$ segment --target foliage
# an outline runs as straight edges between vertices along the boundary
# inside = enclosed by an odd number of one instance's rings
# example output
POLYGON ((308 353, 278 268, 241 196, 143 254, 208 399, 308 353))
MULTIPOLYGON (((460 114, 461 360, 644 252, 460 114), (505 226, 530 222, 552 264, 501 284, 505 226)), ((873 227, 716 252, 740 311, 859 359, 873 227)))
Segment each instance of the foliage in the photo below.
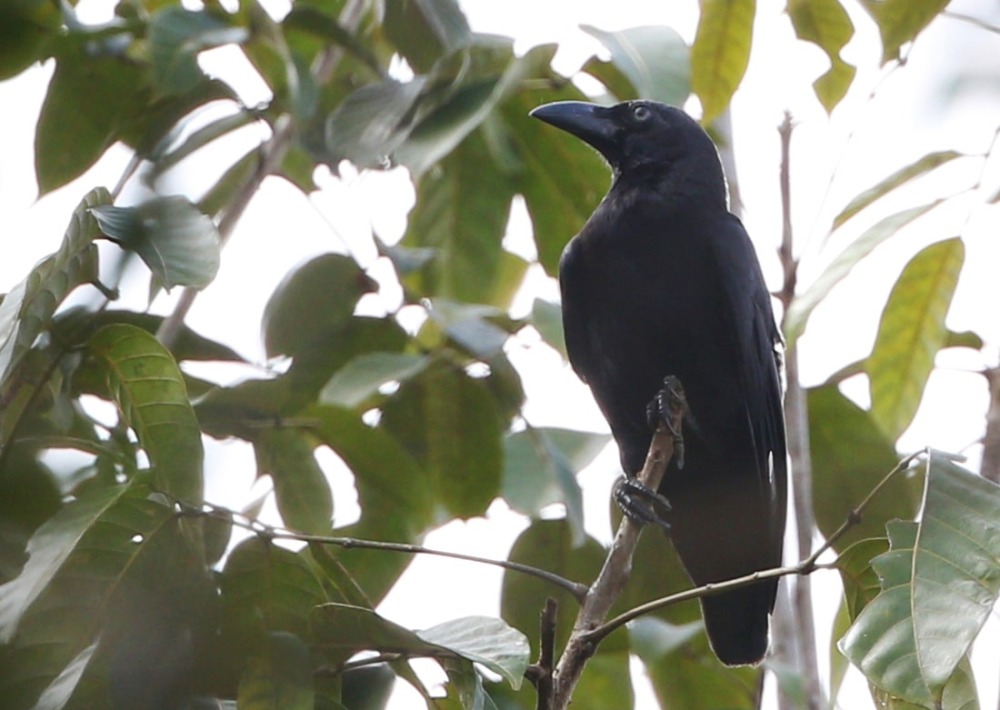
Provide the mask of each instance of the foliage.
MULTIPOLYGON (((582 496, 576 476, 610 440, 604 435, 528 424, 521 378, 507 352, 512 337, 531 328, 564 356, 558 305, 538 299, 527 317, 511 316, 511 304, 532 265, 503 244, 513 203, 522 198, 532 224, 538 266, 554 276, 562 248, 594 208, 608 183, 605 165, 580 142, 533 127, 526 112, 545 101, 588 98, 550 65, 556 46, 538 46, 519 56, 508 38, 476 34, 454 0, 298 2, 280 19, 253 0, 192 10, 168 0, 120 0, 113 21, 100 27, 79 22, 72 3, 22 0, 0 8, 0 78, 15 76, 41 60, 55 64, 37 126, 34 158, 39 194, 66 187, 116 142, 130 147, 137 159, 123 178, 157 188, 159 175, 245 125, 265 126, 270 139, 219 170, 200 199, 159 195, 130 206, 101 186, 83 196, 61 243, 0 300, 0 699, 3 708, 187 707, 219 701, 255 708, 378 708, 396 679, 412 684, 431 708, 535 707, 534 690, 522 680, 539 647, 537 615, 548 595, 560 598, 556 638, 561 649, 575 618, 576 600, 539 578, 506 571, 500 619, 469 617, 414 632, 377 615, 376 607, 408 565, 401 554, 355 547, 354 539, 414 545, 447 521, 482 516, 497 497, 530 519, 509 558, 589 584, 606 551, 584 532, 582 496), (267 355, 285 362, 270 377, 225 385, 190 375, 191 361, 241 361, 230 347, 182 326, 170 336, 161 317, 110 306, 119 274, 99 259, 100 250, 139 256, 151 288, 207 288, 217 273, 227 232, 268 173, 309 194, 318 165, 341 171, 345 159, 362 169, 408 167, 417 199, 401 242, 372 241, 405 295, 393 313, 361 316, 358 302, 385 287, 348 255, 326 253, 292 271, 270 297, 261 326, 267 355), (204 437, 252 444, 259 476, 269 476, 281 521, 308 545, 283 547, 250 509, 237 514, 204 504, 204 437), (197 60, 200 52, 223 45, 243 54, 273 95, 260 107, 245 107, 225 78, 209 78, 197 60), (316 452, 330 448, 352 472, 362 515, 351 525, 334 527, 336 502, 316 452), (447 672, 447 698, 433 698, 406 660, 432 658, 447 672), (69 472, 48 464, 50 451, 74 451, 87 463, 69 472), (77 288, 109 297, 94 309, 66 303, 77 288), (227 109, 193 131, 192 117, 210 104, 227 109), (118 413, 112 422, 93 413, 96 398, 118 413), (404 329, 402 311, 419 313, 419 327, 404 329), (566 518, 549 520, 554 503, 566 518)), ((934 454, 922 479, 911 471, 896 477, 866 510, 862 525, 835 542, 851 623, 841 648, 867 675, 879 703, 975 707, 968 651, 997 595, 996 488, 934 454)), ((818 529, 827 537, 895 462, 895 441, 913 418, 940 349, 980 346, 977 335, 952 333, 943 325, 964 261, 962 241, 938 241, 915 255, 894 284, 871 356, 808 392, 818 529), (873 406, 866 411, 839 392, 839 381, 861 371, 870 377, 873 406)), ((643 96, 682 104, 694 91, 709 122, 726 110, 751 57, 755 0, 704 0, 696 38, 689 47, 672 28, 583 29, 606 46, 608 59, 592 58, 581 68, 615 100, 643 96)), ((642 619, 604 641, 583 677, 573 707, 622 707, 633 697, 629 654, 643 662, 663 708, 756 708, 763 669, 725 669, 713 658, 691 601, 642 619)), ((856 72, 840 55, 855 26, 840 0, 788 0, 788 17, 797 36, 822 48, 832 67, 813 84, 817 99, 831 112, 850 89, 856 72)), ((813 310, 867 254, 947 200, 942 198, 885 215, 863 230, 791 304, 784 324, 790 345, 804 333, 813 310)), ((898 59, 947 3, 928 0, 860 0, 883 40, 883 63, 898 59)), ((678 562, 648 531, 620 607, 624 609, 690 586, 678 562)), ((861 219, 882 199, 962 155, 948 149, 926 154, 849 200, 831 224, 831 235, 861 219)))

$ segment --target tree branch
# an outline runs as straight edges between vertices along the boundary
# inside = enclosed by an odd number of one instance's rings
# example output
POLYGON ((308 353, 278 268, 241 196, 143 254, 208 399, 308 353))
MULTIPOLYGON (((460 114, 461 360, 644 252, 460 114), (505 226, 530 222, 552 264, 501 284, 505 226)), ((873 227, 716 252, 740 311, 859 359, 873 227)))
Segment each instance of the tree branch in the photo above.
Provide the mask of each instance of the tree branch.
MULTIPOLYGON (((792 474, 791 479, 798 545, 797 556, 801 558, 809 555, 815 525, 812 504, 812 476, 806 396, 799 379, 796 343, 792 343, 785 353, 786 375, 786 394, 785 398, 786 432, 792 474)), ((823 700, 819 675, 810 581, 805 574, 795 579, 792 609, 796 634, 795 652, 792 659, 802 676, 809 710, 819 710, 823 700)), ((794 124, 790 115, 787 111, 778 131, 781 139, 780 183, 782 206, 782 242, 779 250, 784 276, 783 285, 779 295, 786 315, 795 295, 798 262, 794 257, 791 215, 790 176, 790 143, 794 124)), ((790 699, 779 693, 782 707, 793 707, 790 699)))
MULTIPOLYGON (((571 702, 573 692, 587 662, 596 650, 596 645, 587 636, 591 631, 601 625, 624 587, 630 573, 632 558, 641 528, 627 516, 622 519, 610 548, 602 570, 586 595, 565 649, 554 672, 552 710, 565 710, 571 702)), ((665 385, 675 388, 675 400, 678 404, 672 413, 669 427, 661 422, 654 433, 643 469, 638 475, 638 480, 654 491, 658 488, 670 460, 674 454, 674 437, 669 430, 680 432, 686 407, 682 406, 683 392, 676 378, 669 378, 665 385)))
POLYGON ((557 611, 557 603, 554 598, 549 597, 540 615, 540 623, 539 662, 529 669, 533 673, 537 696, 536 710, 550 710, 553 699, 553 680, 555 661, 555 642, 557 611))

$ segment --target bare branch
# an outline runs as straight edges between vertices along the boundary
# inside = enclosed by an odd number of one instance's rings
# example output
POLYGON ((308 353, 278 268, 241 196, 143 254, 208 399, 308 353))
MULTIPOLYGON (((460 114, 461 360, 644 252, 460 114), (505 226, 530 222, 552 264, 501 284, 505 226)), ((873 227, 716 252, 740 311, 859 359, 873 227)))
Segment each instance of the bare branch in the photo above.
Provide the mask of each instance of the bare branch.
POLYGON ((540 616, 540 650, 538 663, 534 667, 536 676, 535 681, 537 696, 536 710, 550 710, 552 704, 554 687, 553 682, 555 663, 555 637, 558 605, 554 598, 549 597, 540 616))
MULTIPOLYGON (((812 547, 812 538, 815 525, 812 504, 812 474, 806 397, 798 373, 797 348, 793 342, 785 353, 786 373, 786 395, 785 399, 786 433, 792 474, 791 479, 799 558, 807 556, 812 547)), ((792 660, 802 674, 809 710, 818 710, 822 703, 822 691, 819 675, 810 581, 804 574, 795 580, 792 607, 794 626, 797 630, 795 650, 792 660)), ((790 144, 794 125, 791 115, 787 112, 778 130, 781 138, 780 182, 782 206, 782 241, 779 250, 784 276, 783 284, 779 295, 786 315, 795 295, 798 263, 794 256, 791 213, 790 176, 790 144)), ((792 707, 792 701, 781 694, 780 701, 782 707, 792 707)))
MULTIPOLYGON (((552 710, 563 710, 567 708, 586 663, 596 650, 596 645, 587 637, 591 631, 601 625, 624 587, 630 573, 632 558, 641 528, 626 516, 621 521, 602 569, 586 596, 565 649, 555 670, 552 710)), ((661 422, 654 434, 643 468, 637 479, 652 490, 657 490, 670 460, 674 454, 674 438, 669 429, 680 431, 685 410, 678 406, 673 413, 669 427, 661 422)))

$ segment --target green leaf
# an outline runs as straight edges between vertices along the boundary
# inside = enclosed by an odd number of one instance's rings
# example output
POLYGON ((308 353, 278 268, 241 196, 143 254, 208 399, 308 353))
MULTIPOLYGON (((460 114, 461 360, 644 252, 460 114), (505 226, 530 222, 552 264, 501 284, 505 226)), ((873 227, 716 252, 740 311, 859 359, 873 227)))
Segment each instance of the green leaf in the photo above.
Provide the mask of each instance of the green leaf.
POLYGON ((536 297, 533 303, 531 315, 531 323, 539 333, 544 341, 561 354, 564 360, 568 360, 563 329, 562 312, 561 306, 536 297))
POLYGON ((700 0, 701 13, 695 39, 691 51, 691 78, 692 88, 701 101, 703 111, 702 122, 708 123, 720 114, 728 105, 748 66, 756 4, 755 0, 700 0))
POLYGON ((0 384, 4 381, 41 332, 48 327, 51 317, 66 296, 79 285, 95 280, 98 275, 98 255, 93 240, 99 236, 99 228, 90 213, 92 207, 110 203, 110 196, 106 189, 98 188, 87 194, 75 210, 59 250, 32 269, 26 279, 12 287, 0 303, 0 384))
MULTIPOLYGON (((830 536, 872 489, 897 463, 897 456, 892 442, 876 424, 870 413, 860 408, 843 395, 835 384, 808 389, 809 434, 813 466, 813 507, 818 528, 826 536, 830 536)), ((913 519, 919 500, 919 478, 901 473, 896 475, 866 509, 861 521, 836 542, 835 548, 841 552, 856 540, 883 536, 885 522, 894 519, 913 519)))
POLYGON ((879 579, 871 564, 872 560, 888 551, 889 543, 885 537, 863 539, 851 545, 838 556, 836 566, 843 584, 845 596, 845 608, 849 621, 853 622, 861 612, 881 591, 879 579))
POLYGON ((500 354, 510 332, 516 331, 516 325, 506 330, 496 322, 507 320, 505 312, 495 306, 457 302, 442 298, 438 298, 427 303, 429 319, 420 335, 424 338, 426 331, 432 329, 442 332, 457 346, 476 357, 487 359, 500 354))
POLYGON ((179 285, 202 289, 213 280, 219 268, 221 243, 220 237, 213 222, 183 196, 154 197, 135 207, 124 208, 105 205, 94 207, 91 211, 104 234, 124 249, 136 252, 166 289, 179 285))
POLYGON ((831 231, 838 228, 852 217, 898 187, 955 159, 964 155, 956 151, 946 150, 927 154, 915 162, 898 170, 872 187, 855 196, 848 204, 834 219, 831 231))
POLYGON ((472 37, 468 23, 456 0, 410 0, 406 2, 391 2, 386 4, 383 28, 387 38, 397 47, 402 55, 416 72, 428 72, 436 60, 468 44, 472 37))
MULTIPOLYGON (((53 320, 52 329, 61 342, 73 345, 85 343, 99 329, 110 324, 126 324, 138 327, 155 335, 164 320, 163 316, 126 310, 106 309, 94 312, 82 307, 76 307, 62 312, 53 320)), ((176 361, 221 361, 245 363, 245 359, 229 346, 205 337, 185 325, 181 329, 172 351, 176 361)))
POLYGON ((835 286, 849 274, 853 267, 877 247, 904 227, 940 204, 942 199, 921 206, 907 209, 884 218, 861 234, 857 239, 840 252, 806 291, 796 296, 785 315, 783 326, 785 337, 790 347, 805 330, 809 316, 815 307, 822 301, 835 286))
POLYGON ((368 45, 349 30, 340 24, 336 16, 330 12, 323 12, 328 8, 325 4, 319 7, 313 7, 305 5, 294 5, 282 21, 281 26, 284 32, 297 31, 317 37, 345 49, 370 68, 374 73, 382 73, 382 68, 380 62, 368 45))
POLYGON ((388 258, 392 263, 400 277, 404 277, 421 269, 434 258, 435 250, 429 247, 415 248, 410 248, 397 245, 391 245, 384 243, 376 234, 374 237, 379 255, 388 258))
POLYGON ((574 534, 574 545, 583 542, 583 509, 582 492, 576 480, 576 473, 586 466, 611 441, 609 435, 578 431, 529 427, 524 430, 510 435, 505 439, 502 495, 514 510, 536 518, 543 508, 557 502, 564 503, 574 534))
MULTIPOLYGON (((566 520, 535 520, 517 539, 511 549, 508 559, 552 572, 574 581, 588 583, 596 578, 605 557, 605 550, 595 539, 586 536, 583 545, 574 545, 572 531, 566 520)), ((502 617, 513 627, 527 631, 532 648, 531 656, 538 657, 538 615, 549 596, 557 600, 556 642, 557 650, 564 645, 572 629, 579 605, 572 596, 542 580, 505 569, 501 593, 502 617)), ((603 641, 601 649, 621 650, 624 646, 623 639, 616 636, 603 641)))
POLYGON ((691 67, 690 50, 680 35, 670 27, 662 26, 637 27, 614 32, 605 31, 589 25, 581 25, 581 29, 599 40, 611 52, 611 61, 628 79, 634 88, 636 96, 679 106, 683 105, 691 90, 691 67))
POLYGON ((975 350, 981 350, 984 346, 984 342, 981 336, 972 331, 967 331, 957 332, 948 330, 945 347, 949 348, 956 347, 963 347, 975 350))
POLYGON ((297 531, 314 534, 328 534, 332 526, 333 508, 332 494, 325 475, 314 456, 315 443, 301 430, 282 427, 266 429, 254 442, 260 474, 270 474, 273 481, 277 507, 286 526, 297 531))
POLYGON ((264 311, 262 326, 266 350, 269 358, 281 354, 297 356, 310 344, 344 325, 350 318, 361 296, 376 289, 377 284, 363 272, 353 259, 344 255, 329 253, 314 258, 287 276, 273 293, 264 311))
POLYGON ((948 4, 948 0, 862 0, 862 4, 878 25, 883 47, 882 64, 899 57, 901 45, 913 40, 931 21, 941 13, 948 4))
POLYGON ((315 403, 322 389, 338 371, 359 356, 380 353, 400 354, 410 343, 410 338, 400 326, 393 316, 389 315, 383 318, 353 316, 340 325, 328 330, 321 330, 305 346, 298 350, 288 374, 292 396, 286 409, 286 413, 293 413, 297 408, 315 403))
MULTIPOLYGON (((422 465, 385 430, 366 426, 357 413, 339 408, 317 406, 303 411, 301 415, 313 423, 313 433, 343 459, 354 475, 362 514, 359 522, 347 528, 338 529, 338 533, 360 538, 414 543, 435 521, 435 492, 422 465)), ((409 562, 409 557, 375 551, 357 550, 338 553, 338 559, 375 605, 379 602, 409 562)))
MULTIPOLYGON (((468 64, 486 64, 486 69, 473 72, 468 79, 444 77, 450 80, 461 81, 461 85, 450 96, 423 116, 394 153, 395 160, 409 168, 413 175, 422 176, 435 164, 447 155, 478 127, 488 128, 491 115, 497 106, 518 92, 526 82, 546 77, 550 71, 549 67, 556 50, 556 45, 543 45, 532 48, 523 57, 515 57, 512 41, 505 38, 493 38, 488 42, 478 43, 469 48, 468 64)), ((484 165, 501 172, 505 169, 503 161, 495 157, 484 165)), ((432 76, 439 83, 444 78, 432 76)))
POLYGON ((526 399, 522 380, 518 371, 513 365, 505 352, 501 351, 483 361, 489 369, 489 375, 486 379, 486 384, 493 397, 498 414, 502 422, 510 422, 520 415, 526 399))
POLYGON ((947 346, 949 335, 945 320, 964 260, 964 245, 958 237, 930 245, 917 254, 906 266, 893 288, 881 318, 873 350, 867 361, 866 368, 869 375, 873 418, 893 441, 909 426, 919 406, 927 380, 933 370, 935 356, 940 349, 947 346))
POLYGON ((141 158, 157 154, 163 145, 187 133, 186 121, 199 109, 212 102, 223 101, 229 104, 241 104, 241 100, 230 85, 219 79, 203 79, 189 90, 182 93, 162 96, 149 96, 152 92, 144 75, 143 86, 145 90, 143 101, 122 125, 117 134, 118 139, 134 149, 141 158))
POLYGON ((814 82, 814 91, 829 114, 846 93, 856 73, 856 69, 841 59, 840 52, 854 34, 854 27, 848 14, 838 0, 789 0, 787 10, 798 38, 816 44, 826 53, 831 63, 829 71, 814 82))
POLYGON ((694 634, 688 641, 674 651, 660 656, 639 654, 644 664, 660 706, 666 710, 689 710, 697 708, 723 708, 735 710, 755 710, 757 706, 757 693, 763 669, 747 667, 737 668, 727 668, 718 662, 710 648, 699 620, 677 629, 677 635, 682 637, 688 633, 694 634))
POLYGON ((19 576, 12 581, 0 586, 0 642, 7 643, 13 638, 24 615, 47 589, 55 576, 74 552, 88 531, 92 530, 97 522, 127 491, 126 485, 97 489, 91 494, 63 507, 57 514, 38 529, 29 541, 27 549, 29 559, 19 576))
POLYGON ((836 61, 827 72, 813 82, 814 92, 829 114, 843 98, 853 82, 857 68, 842 61, 836 61))
POLYGON ((572 705, 575 710, 606 710, 610 708, 635 708, 635 695, 631 681, 629 653, 622 651, 610 651, 605 648, 606 640, 598 652, 589 660, 586 668, 575 690, 572 705))
POLYGON ((313 635, 322 647, 340 649, 349 654, 363 650, 372 650, 401 653, 410 656, 446 657, 450 653, 457 657, 481 664, 504 678, 516 689, 520 686, 528 661, 528 642, 525 636, 499 619, 477 616, 451 620, 422 631, 411 631, 382 617, 371 609, 343 604, 331 603, 315 608, 311 618, 313 635))
POLYGON ((197 54, 202 50, 217 46, 244 41, 248 35, 244 28, 230 26, 219 16, 206 12, 192 12, 178 6, 167 6, 155 12, 149 22, 148 39, 153 81, 161 94, 177 94, 190 91, 206 77, 197 63, 197 54))
POLYGON ((653 616, 639 618, 629 623, 628 630, 631 649, 645 662, 654 662, 680 649, 702 633, 704 626, 702 622, 696 621, 680 625, 675 625, 653 616))
POLYGON ((44 691, 46 707, 60 707, 59 702, 94 684, 85 680, 93 663, 87 651, 100 634, 108 645, 121 641, 120 634, 129 632, 129 610, 141 604, 146 617, 163 623, 163 614, 177 614, 172 621, 187 623, 194 558, 172 507, 152 499, 146 485, 132 484, 93 489, 67 505, 36 532, 30 544, 31 556, 20 577, 0 588, 0 627, 5 638, 15 633, 0 687, 4 699, 32 699, 16 706, 28 706, 44 691))
MULTIPOLYGON (((340 700, 345 708, 356 708, 368 710, 389 710, 389 700, 393 690, 397 675, 388 664, 378 664, 350 669, 343 673, 340 696, 340 700)), ((404 677, 410 672, 407 666, 399 676, 404 677)))
POLYGON ((480 133, 474 133, 441 162, 440 169, 426 175, 418 182, 416 206, 409 217, 407 231, 401 243, 406 248, 431 248, 434 255, 424 268, 405 277, 404 284, 418 296, 436 296, 474 303, 488 303, 507 308, 527 268, 527 263, 503 250, 501 245, 507 226, 511 201, 515 192, 513 180, 491 166, 492 160, 480 133), (514 289, 504 284, 504 263, 512 258, 518 262, 512 278, 514 289))
POLYGON ((416 632, 419 637, 425 641, 448 649, 468 660, 482 665, 504 678, 515 690, 520 688, 529 660, 529 644, 526 636, 500 619, 482 616, 471 616, 448 621, 430 628, 416 632))
POLYGON ((591 75, 603 84, 608 94, 608 97, 593 97, 601 103, 614 103, 625 100, 639 98, 638 92, 630 80, 623 72, 620 67, 611 61, 605 61, 597 56, 593 56, 580 68, 581 72, 591 75))
POLYGON ((287 633, 278 632, 269 634, 262 654, 250 659, 240 679, 237 700, 239 708, 249 710, 312 710, 314 706, 313 671, 308 647, 297 637, 287 633))
POLYGON ((70 701, 85 672, 87 671, 94 654, 98 647, 98 643, 94 642, 88 646, 76 656, 40 695, 33 710, 62 710, 70 701))
POLYGON ((49 40, 58 33, 60 26, 59 10, 51 3, 44 0, 22 0, 18 2, 9 2, 0 7, 0 81, 14 77, 36 62, 45 58, 45 52, 49 40))
MULTIPOLYGON (((446 671, 450 684, 457 692, 457 701, 462 709, 473 708, 477 710, 499 710, 497 704, 485 689, 482 676, 476 669, 472 662, 460 660, 447 660, 442 663, 446 671)), ((449 700, 454 696, 449 696, 449 700)))
POLYGON ((193 505, 201 504, 202 496, 202 479, 203 449, 198 421, 189 402, 183 377, 170 353, 148 332, 130 325, 116 324, 107 326, 96 333, 89 343, 89 350, 103 371, 110 396, 118 407, 123 420, 133 429, 153 468, 155 487, 193 505))
POLYGON ((325 124, 325 159, 333 169, 344 158, 360 168, 387 167, 392 154, 403 141, 411 128, 413 108, 421 97, 426 81, 426 77, 418 76, 411 81, 401 82, 390 79, 378 84, 366 84, 345 98, 328 117, 325 124))
MULTIPOLYGON (((318 189, 313 176, 318 165, 311 155, 300 145, 295 144, 290 147, 278 172, 283 177, 302 191, 306 195, 310 194, 318 189)), ((255 151, 247 155, 253 155, 259 161, 259 154, 255 151)))
POLYGON ((310 564, 301 556, 254 536, 237 545, 229 555, 219 580, 222 603, 225 609, 228 631, 234 635, 233 648, 246 648, 265 632, 285 632, 301 638, 309 638, 309 618, 314 608, 332 600, 310 564))
POLYGON ((941 702, 945 687, 962 662, 996 602, 1000 587, 1000 488, 958 466, 934 452, 928 459, 924 504, 920 524, 897 522, 888 526, 890 550, 871 562, 880 579, 881 593, 865 607, 841 643, 842 650, 873 684, 890 694, 916 704, 931 706, 941 702))
POLYGON ((398 439, 411 454, 427 468, 432 484, 432 490, 451 515, 467 518, 483 514, 492 500, 498 495, 503 467, 502 433, 503 428, 492 396, 482 379, 472 379, 460 370, 443 364, 431 367, 403 384, 398 393, 383 405, 381 425, 398 439))
POLYGON ((254 122, 258 119, 251 111, 239 110, 231 114, 212 121, 187 135, 179 144, 175 145, 173 140, 163 141, 149 157, 153 162, 152 170, 143 177, 152 184, 164 173, 174 167, 193 154, 222 137, 254 122))
POLYGON ((321 391, 319 397, 320 403, 355 409, 379 393, 380 388, 392 381, 404 381, 422 372, 429 362, 428 356, 399 353, 376 352, 358 356, 339 369, 321 391))
POLYGON ((328 603, 315 608, 309 617, 312 636, 321 647, 340 649, 349 656, 359 651, 384 649, 415 656, 432 656, 441 651, 440 647, 421 638, 414 632, 381 616, 372 609, 337 603, 328 603))
POLYGON ((64 185, 85 172, 118 137, 119 131, 143 113, 148 97, 140 68, 125 58, 109 54, 102 56, 88 56, 85 49, 75 47, 59 55, 39 117, 34 146, 36 175, 40 196, 64 185))

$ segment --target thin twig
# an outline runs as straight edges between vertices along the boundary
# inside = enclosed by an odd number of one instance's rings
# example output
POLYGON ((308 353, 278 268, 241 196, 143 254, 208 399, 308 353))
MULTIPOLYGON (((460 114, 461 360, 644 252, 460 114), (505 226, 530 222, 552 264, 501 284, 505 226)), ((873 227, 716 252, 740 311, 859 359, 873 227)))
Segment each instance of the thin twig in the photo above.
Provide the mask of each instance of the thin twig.
MULTIPOLYGON (((601 625, 624 587, 630 573, 632 557, 642 528, 626 515, 619 526, 602 569, 585 598, 564 651, 555 669, 552 710, 565 710, 571 701, 574 690, 587 662, 596 650, 596 645, 586 637, 589 632, 601 625)), ((662 421, 654 433, 643 469, 638 475, 638 480, 653 490, 657 490, 670 460, 674 454, 674 438, 669 429, 680 432, 685 410, 679 405, 672 414, 669 428, 662 421)), ((678 404, 683 402, 683 394, 678 384, 676 388, 678 404)))
POLYGON ((549 597, 540 615, 540 625, 539 660, 534 669, 536 677, 535 682, 537 697, 536 710, 550 710, 553 699, 553 679, 555 664, 555 641, 557 614, 558 607, 555 598, 549 597))
MULTIPOLYGON (((812 493, 812 477, 807 402, 799 377, 796 344, 792 342, 785 353, 786 373, 786 394, 785 405, 787 441, 792 473, 793 510, 795 515, 799 558, 807 556, 812 547, 814 524, 812 493)), ((794 662, 802 675, 808 706, 812 710, 817 710, 822 704, 822 687, 820 683, 810 580, 805 574, 795 579, 792 609, 796 631, 794 662)), ((786 315, 795 296, 798 264, 794 254, 791 214, 790 175, 790 145, 794 125, 790 113, 786 112, 779 130, 781 142, 780 185, 782 212, 782 242, 779 250, 784 276, 780 297, 786 315)), ((792 707, 790 699, 779 693, 781 707, 792 707)))
POLYGON ((193 508, 175 500, 175 504, 179 506, 182 514, 197 517, 211 517, 224 520, 237 527, 251 531, 268 540, 281 539, 335 546, 345 549, 369 549, 414 554, 425 554, 485 564, 528 575, 550 583, 566 591, 579 601, 583 600, 588 590, 585 585, 536 567, 506 560, 498 560, 460 553, 428 548, 417 545, 343 537, 317 535, 290 531, 253 520, 244 519, 227 509, 206 503, 208 510, 193 508))

